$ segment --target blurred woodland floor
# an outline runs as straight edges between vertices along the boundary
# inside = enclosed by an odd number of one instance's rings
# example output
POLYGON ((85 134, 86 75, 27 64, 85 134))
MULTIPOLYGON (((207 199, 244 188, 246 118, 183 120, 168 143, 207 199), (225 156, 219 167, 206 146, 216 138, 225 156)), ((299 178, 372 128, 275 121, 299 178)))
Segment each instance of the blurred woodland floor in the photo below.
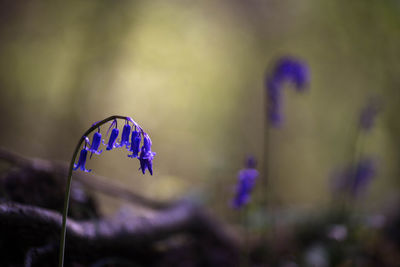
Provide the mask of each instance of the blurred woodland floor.
MULTIPOLYGON (((73 185, 67 233, 67 249, 66 266, 397 266, 400 262, 400 222, 399 203, 380 214, 365 214, 361 216, 354 216, 345 209, 332 209, 319 214, 311 214, 307 217, 287 221, 276 212, 275 224, 262 232, 248 232, 230 227, 214 219, 211 214, 187 200, 170 203, 162 203, 146 199, 109 182, 107 188, 95 178, 77 173, 75 181, 87 180, 86 185, 117 198, 120 193, 122 198, 137 206, 144 208, 147 212, 143 213, 138 210, 126 209, 111 217, 105 217, 98 213, 97 202, 78 182, 73 185)), ((55 266, 58 260, 58 243, 61 224, 60 214, 63 204, 66 164, 49 161, 26 158, 1 148, 0 153, 2 170, 1 180, 0 227, 1 266, 55 266)))

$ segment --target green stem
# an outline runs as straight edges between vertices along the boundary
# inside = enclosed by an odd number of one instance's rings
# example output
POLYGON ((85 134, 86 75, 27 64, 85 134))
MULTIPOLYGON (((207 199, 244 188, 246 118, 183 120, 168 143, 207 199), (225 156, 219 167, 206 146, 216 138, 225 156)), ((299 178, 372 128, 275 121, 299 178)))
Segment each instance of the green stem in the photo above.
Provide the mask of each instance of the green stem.
POLYGON ((143 134, 143 131, 140 126, 129 117, 117 115, 113 115, 101 121, 96 123, 87 130, 82 136, 78 142, 76 146, 70 163, 66 188, 64 203, 62 222, 62 226, 60 242, 59 263, 58 267, 63 267, 64 265, 65 244, 66 232, 66 225, 68 209, 69 205, 70 191, 72 179, 72 173, 75 161, 78 153, 82 144, 87 136, 93 131, 102 125, 112 120, 117 119, 130 120, 143 134))
POLYGON ((352 179, 350 187, 343 193, 340 200, 341 200, 339 208, 339 212, 342 214, 345 214, 354 210, 355 203, 355 199, 352 193, 352 189, 355 184, 355 179, 358 165, 361 157, 363 153, 363 133, 361 129, 357 127, 354 134, 351 150, 350 163, 351 161, 350 168, 350 178, 352 179))
MULTIPOLYGON (((268 108, 270 104, 268 95, 265 89, 265 98, 264 96, 265 102, 264 101, 265 108, 264 129, 263 139, 262 162, 261 169, 262 173, 261 180, 261 187, 265 189, 261 197, 261 209, 264 221, 271 210, 273 198, 271 194, 273 193, 271 188, 270 173, 271 175, 270 168, 270 154, 269 156, 270 148, 270 139, 271 129, 270 125, 269 116, 268 117, 269 112, 268 108)), ((261 234, 264 240, 265 244, 264 250, 266 256, 268 253, 268 248, 267 244, 268 236, 268 226, 263 226, 261 234)), ((272 228, 273 231, 273 225, 270 225, 270 233, 272 228)))
MULTIPOLYGON (((356 178, 357 170, 359 163, 360 159, 362 158, 364 143, 363 133, 361 129, 359 129, 356 133, 354 144, 352 160, 352 168, 351 172, 353 180, 350 188, 348 194, 352 199, 353 203, 355 200, 354 196, 352 195, 352 191, 354 186, 356 182, 356 178)), ((351 204, 354 206, 354 203, 351 204)))
POLYGON ((242 227, 243 227, 245 232, 244 235, 244 244, 243 249, 242 249, 240 254, 241 254, 240 266, 243 267, 248 267, 249 265, 249 257, 250 253, 249 248, 249 235, 248 216, 249 212, 248 214, 249 208, 247 204, 245 207, 243 207, 240 214, 242 227))

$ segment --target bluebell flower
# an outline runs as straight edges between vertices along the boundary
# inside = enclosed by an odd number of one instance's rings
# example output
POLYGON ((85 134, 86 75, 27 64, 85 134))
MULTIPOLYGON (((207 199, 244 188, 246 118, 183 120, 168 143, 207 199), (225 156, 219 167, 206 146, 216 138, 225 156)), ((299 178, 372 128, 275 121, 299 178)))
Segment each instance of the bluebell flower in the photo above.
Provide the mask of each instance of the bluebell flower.
POLYGON ((151 150, 152 143, 150 137, 146 134, 144 134, 143 145, 144 150, 148 152, 148 151, 152 151, 151 150))
POLYGON ((354 178, 351 189, 351 193, 355 196, 359 195, 368 185, 372 179, 376 174, 376 166, 373 160, 369 158, 364 158, 359 161, 355 169, 354 178))
POLYGON ((151 147, 152 143, 150 138, 145 132, 143 135, 143 146, 142 144, 140 155, 138 159, 139 159, 141 168, 143 174, 145 174, 145 170, 148 169, 151 175, 153 174, 152 165, 153 167, 152 161, 154 157, 155 153, 151 151, 151 147))
POLYGON ((115 146, 116 148, 115 143, 119 133, 119 129, 118 128, 114 128, 111 132, 111 133, 108 143, 106 150, 112 150, 115 146))
POLYGON ((249 202, 251 198, 251 193, 254 187, 256 178, 258 177, 259 173, 256 169, 249 168, 247 169, 243 169, 239 171, 238 178, 238 182, 236 188, 236 193, 234 199, 232 200, 232 204, 233 208, 237 209, 240 208, 249 202))
POLYGON ((348 166, 334 177, 333 184, 333 188, 334 193, 342 193, 349 194, 354 197, 358 196, 361 192, 365 191, 366 188, 376 174, 376 165, 374 160, 370 158, 361 158, 356 164, 352 166, 348 166))
POLYGON ((367 105, 362 109, 359 120, 359 124, 361 129, 365 131, 367 131, 371 130, 374 124, 375 119, 381 108, 380 105, 376 99, 371 99, 367 105))
POLYGON ((141 137, 140 132, 139 132, 135 130, 135 131, 132 132, 131 141, 131 146, 129 150, 131 153, 132 151, 132 155, 128 155, 128 157, 130 157, 134 158, 138 157, 139 152, 140 148, 141 137))
POLYGON ((257 163, 255 158, 251 155, 246 158, 245 163, 246 168, 239 171, 238 176, 238 181, 236 187, 236 192, 231 204, 233 208, 237 209, 241 207, 249 202, 251 197, 251 193, 255 184, 255 181, 259 174, 255 168, 257 163))
POLYGON ((121 136, 121 140, 119 144, 116 146, 121 147, 126 146, 124 147, 128 148, 130 144, 129 139, 131 131, 131 126, 129 124, 125 124, 123 128, 122 134, 121 136))
POLYGON ((282 107, 282 100, 281 91, 286 81, 292 82, 294 84, 297 91, 304 91, 309 83, 310 79, 310 74, 308 66, 303 62, 297 59, 289 57, 284 57, 279 60, 276 64, 274 69, 271 74, 266 77, 266 85, 268 100, 268 118, 273 126, 280 126, 282 119, 281 111, 282 107))
POLYGON ((74 164, 74 166, 73 170, 77 170, 78 168, 83 171, 87 172, 91 172, 91 168, 90 170, 86 169, 85 165, 86 163, 87 155, 88 151, 85 146, 80 152, 80 157, 79 155, 78 163, 76 164, 74 164))
POLYGON ((278 60, 272 75, 273 79, 278 81, 279 83, 283 83, 285 80, 290 81, 294 83, 296 87, 296 89, 300 91, 306 88, 306 87, 309 82, 310 77, 309 70, 308 66, 303 62, 297 59, 289 57, 285 57, 278 60))
POLYGON ((147 168, 151 175, 153 174, 153 165, 152 161, 156 153, 149 151, 151 150, 146 151, 144 144, 141 149, 140 155, 138 159, 139 159, 140 163, 140 168, 141 170, 144 175, 147 168))
POLYGON ((96 154, 101 154, 103 150, 99 151, 98 150, 99 147, 101 142, 101 138, 102 136, 100 132, 95 132, 93 136, 93 140, 90 148, 91 149, 87 150, 91 152, 90 158, 92 157, 93 153, 96 154))

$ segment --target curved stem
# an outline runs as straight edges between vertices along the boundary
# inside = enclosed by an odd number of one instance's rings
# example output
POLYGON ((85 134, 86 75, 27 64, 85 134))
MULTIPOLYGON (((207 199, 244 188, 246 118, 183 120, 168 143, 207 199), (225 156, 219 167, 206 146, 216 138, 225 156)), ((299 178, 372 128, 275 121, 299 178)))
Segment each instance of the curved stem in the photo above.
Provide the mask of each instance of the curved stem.
POLYGON ((131 121, 134 125, 138 127, 143 134, 143 131, 141 127, 129 117, 117 115, 113 115, 92 125, 82 136, 78 142, 75 148, 69 167, 68 176, 64 201, 63 215, 62 220, 62 226, 60 242, 59 265, 59 267, 63 267, 64 265, 65 244, 66 230, 66 223, 69 204, 70 192, 71 185, 72 179, 72 173, 75 161, 80 148, 86 137, 88 135, 94 130, 98 128, 109 121, 116 119, 122 119, 131 121))

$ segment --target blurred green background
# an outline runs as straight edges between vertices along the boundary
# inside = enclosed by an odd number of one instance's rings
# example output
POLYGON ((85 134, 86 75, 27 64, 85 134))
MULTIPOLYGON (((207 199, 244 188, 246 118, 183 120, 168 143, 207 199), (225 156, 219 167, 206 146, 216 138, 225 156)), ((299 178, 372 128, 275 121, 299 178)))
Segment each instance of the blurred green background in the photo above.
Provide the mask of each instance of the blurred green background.
MULTIPOLYGON (((123 182, 128 188, 147 196, 160 199, 174 199, 189 195, 200 200, 220 214, 228 214, 238 169, 242 168, 244 156, 252 153, 262 162, 265 113, 264 75, 279 56, 292 55, 307 61, 311 69, 311 84, 307 94, 298 94, 289 88, 285 90, 284 111, 285 121, 282 129, 270 131, 269 169, 271 184, 282 206, 313 209, 326 207, 331 196, 329 192, 330 175, 333 170, 351 161, 353 142, 360 110, 371 95, 381 97, 384 107, 373 130, 368 136, 364 152, 379 159, 378 175, 368 190, 365 202, 369 208, 376 208, 399 195, 400 125, 398 117, 400 98, 400 2, 396 0, 330 1, 305 0, 241 1, 161 1, 2 1, 0 12, 0 110, 1 132, 0 145, 28 156, 68 161, 81 134, 94 122, 113 114, 132 116, 150 135, 157 155, 154 161, 155 174, 143 176, 138 170, 137 159, 126 158, 126 153, 116 150, 94 157, 87 165, 98 174, 123 182)), ((256 187, 257 194, 262 195, 265 188, 256 187)), ((116 208, 110 203, 109 210, 116 208)))

